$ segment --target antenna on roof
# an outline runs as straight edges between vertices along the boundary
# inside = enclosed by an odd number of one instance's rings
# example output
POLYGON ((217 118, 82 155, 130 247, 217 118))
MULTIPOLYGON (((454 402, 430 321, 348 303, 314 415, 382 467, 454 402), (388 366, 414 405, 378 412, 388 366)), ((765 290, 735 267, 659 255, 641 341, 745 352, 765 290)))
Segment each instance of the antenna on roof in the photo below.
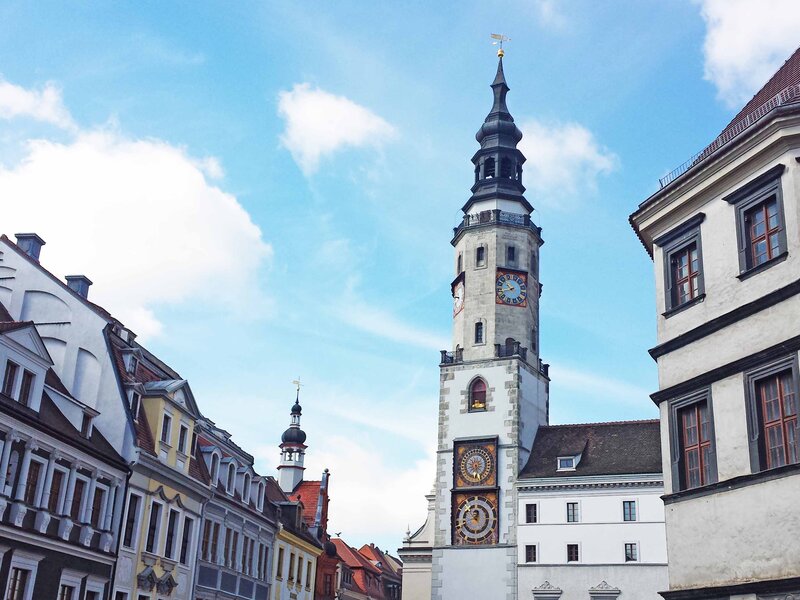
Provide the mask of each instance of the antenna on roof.
POLYGON ((501 59, 504 56, 503 43, 511 40, 511 38, 502 34, 493 33, 489 35, 494 41, 491 43, 494 45, 498 45, 499 47, 497 54, 501 59))

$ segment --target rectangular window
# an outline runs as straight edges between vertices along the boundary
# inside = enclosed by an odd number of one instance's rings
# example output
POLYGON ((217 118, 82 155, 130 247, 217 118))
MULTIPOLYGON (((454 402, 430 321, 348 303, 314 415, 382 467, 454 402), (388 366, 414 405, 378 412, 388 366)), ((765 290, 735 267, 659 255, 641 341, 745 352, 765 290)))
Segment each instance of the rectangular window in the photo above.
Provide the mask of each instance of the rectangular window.
POLYGON ((625 562, 634 562, 638 561, 638 545, 635 543, 625 543, 625 562))
POLYGON ((75 588, 76 587, 64 584, 61 584, 59 589, 58 600, 74 600, 75 588))
POLYGON ((484 344, 484 327, 482 322, 475 322, 475 344, 484 344))
POLYGON ((35 377, 33 373, 25 369, 23 372, 19 398, 19 403, 25 406, 30 406, 31 393, 35 377))
POLYGON ((201 542, 201 558, 206 561, 211 561, 210 549, 211 539, 212 522, 207 519, 203 522, 203 526, 201 542))
POLYGON ((526 504, 526 523, 538 523, 538 504, 526 504))
POLYGON ((249 542, 251 542, 247 536, 243 536, 242 553, 241 570, 243 574, 249 575, 249 562, 251 558, 249 554, 250 550, 249 542))
POLYGON ((133 549, 136 532, 138 528, 139 512, 141 497, 135 494, 131 494, 129 497, 124 533, 122 542, 125 547, 133 549))
POLYGON ((186 446, 188 433, 188 429, 185 425, 181 424, 179 431, 178 450, 182 453, 186 454, 186 446))
POLYGON ((567 562, 579 562, 579 544, 567 544, 567 562))
POLYGON ((558 460, 557 470, 560 471, 575 470, 575 457, 559 457, 558 460))
POLYGON ((237 568, 238 549, 239 543, 239 533, 234 530, 232 539, 232 543, 229 567, 234 569, 237 568))
POLYGON ((59 505, 60 496, 64 479, 64 472, 58 469, 54 469, 53 473, 48 501, 48 511, 53 514, 57 514, 59 505))
POLYGON ((296 580, 299 586, 302 586, 302 584, 303 558, 299 556, 298 559, 297 565, 296 580))
POLYGON ((579 506, 577 502, 567 502, 567 522, 579 522, 579 506))
POLYGON ((126 592, 117 591, 115 594, 114 599, 117 600, 128 600, 128 593, 126 592))
POLYGON ((525 563, 533 563, 537 562, 537 545, 525 545, 525 563))
POLYGON ((623 521, 637 521, 636 506, 636 501, 623 501, 623 521))
POLYGON ((276 572, 276 577, 280 579, 283 577, 283 568, 284 550, 281 546, 278 550, 278 556, 276 572))
POLYGON ((288 573, 289 581, 294 581, 295 556, 295 554, 294 553, 290 553, 289 568, 288 573))
POLYGON ((40 475, 42 471, 42 465, 37 461, 31 460, 29 466, 28 474, 25 488, 24 501, 27 506, 34 507, 36 504, 36 494, 40 475))
POLYGON ((332 575, 325 573, 323 583, 323 594, 327 596, 332 595, 333 591, 332 579, 332 575))
POLYGON ((8 361, 6 366, 3 383, 2 393, 9 397, 13 397, 14 387, 15 389, 16 379, 19 368, 15 363, 8 361))
POLYGON ((510 265, 514 265, 516 262, 516 254, 515 247, 513 246, 508 246, 507 249, 507 263, 510 265))
POLYGON ((165 413, 163 416, 162 421, 161 442, 169 445, 171 438, 171 425, 172 419, 169 414, 165 413))
POLYGON ((158 549, 158 539, 160 531, 161 521, 162 506, 156 502, 152 502, 151 507, 145 550, 150 553, 157 553, 158 549))
POLYGON ((99 594, 97 591, 93 591, 87 590, 85 593, 84 600, 99 600, 99 594))
POLYGON ((75 479, 72 502, 69 513, 70 518, 74 521, 80 521, 81 517, 81 511, 83 504, 83 498, 86 488, 86 484, 84 480, 80 479, 75 479))
POLYGON ((781 187, 781 175, 785 169, 785 165, 778 165, 723 199, 736 207, 737 237, 741 275, 767 264, 785 255, 787 251, 786 234, 781 187))
POLYGON ((139 413, 141 400, 141 395, 135 392, 131 393, 130 407, 132 416, 135 422, 138 420, 139 413))
POLYGON ((670 312, 701 298, 704 293, 704 288, 700 226, 705 217, 704 213, 699 213, 665 234, 655 239, 654 243, 662 248, 664 267, 665 307, 666 311, 665 316, 670 312))
POLYGON ((175 554, 175 547, 176 537, 179 515, 178 511, 170 509, 168 519, 168 526, 166 535, 164 555, 168 558, 173 558, 175 554))
POLYGON ((312 576, 312 562, 308 560, 306 567, 306 589, 310 588, 311 584, 312 576))
POLYGON ((81 431, 81 435, 86 438, 90 436, 92 417, 85 413, 82 416, 81 431))
POLYGON ((97 486, 95 489, 94 496, 92 500, 92 507, 90 521, 91 526, 95 529, 100 529, 102 513, 104 509, 106 490, 97 486))
POLYGON ((192 541, 194 520, 188 517, 184 517, 182 535, 180 555, 180 559, 181 564, 187 565, 188 563, 189 552, 192 541))
POLYGON ((485 246, 479 246, 476 250, 476 266, 480 267, 485 265, 485 246))
POLYGON ((224 550, 223 566, 230 566, 231 558, 232 550, 231 552, 232 538, 232 530, 226 527, 225 529, 224 550))
POLYGON ((7 600, 24 600, 26 593, 30 572, 29 570, 13 567, 10 574, 8 588, 7 600))
POLYGON ((704 401, 684 408, 679 411, 682 435, 683 461, 684 466, 683 473, 686 489, 694 488, 708 484, 711 480, 710 463, 711 441, 708 408, 704 401))

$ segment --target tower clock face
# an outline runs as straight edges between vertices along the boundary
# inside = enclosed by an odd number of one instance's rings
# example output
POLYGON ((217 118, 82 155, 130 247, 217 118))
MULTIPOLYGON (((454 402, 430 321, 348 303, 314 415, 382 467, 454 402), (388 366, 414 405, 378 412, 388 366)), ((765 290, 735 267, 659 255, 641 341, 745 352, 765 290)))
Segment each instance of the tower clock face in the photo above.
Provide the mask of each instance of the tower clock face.
POLYGON ((460 312, 463 308, 464 304, 464 285, 463 281, 458 283, 455 287, 453 291, 453 314, 454 316, 460 312))
POLYGON ((462 478, 467 482, 473 484, 481 484, 485 482, 493 472, 493 458, 487 449, 480 447, 474 447, 465 451, 461 458, 459 467, 462 478))
POLYGON ((497 508, 496 499, 493 495, 468 495, 459 499, 456 509, 455 536, 455 542, 462 544, 487 544, 496 543, 497 508))
POLYGON ((528 291, 527 284, 527 279, 526 274, 498 271, 496 279, 496 303, 522 307, 526 305, 528 291))

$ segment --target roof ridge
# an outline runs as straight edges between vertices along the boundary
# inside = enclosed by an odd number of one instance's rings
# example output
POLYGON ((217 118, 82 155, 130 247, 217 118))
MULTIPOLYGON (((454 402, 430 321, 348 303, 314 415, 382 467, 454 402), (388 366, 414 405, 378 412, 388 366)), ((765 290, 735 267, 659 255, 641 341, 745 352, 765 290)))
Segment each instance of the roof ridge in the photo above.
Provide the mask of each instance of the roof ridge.
POLYGON ((575 423, 548 425, 543 425, 539 427, 554 428, 568 427, 591 426, 598 426, 628 424, 655 423, 659 423, 660 419, 640 419, 636 420, 625 420, 613 421, 597 422, 575 423))

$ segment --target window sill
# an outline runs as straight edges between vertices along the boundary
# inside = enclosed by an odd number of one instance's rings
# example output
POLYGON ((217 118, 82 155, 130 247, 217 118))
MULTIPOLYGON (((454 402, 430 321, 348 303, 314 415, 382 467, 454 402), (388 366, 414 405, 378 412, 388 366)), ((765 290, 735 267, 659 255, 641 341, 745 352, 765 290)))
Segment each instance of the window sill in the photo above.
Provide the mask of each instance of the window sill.
POLYGON ((788 256, 788 251, 783 251, 783 252, 769 260, 757 266, 748 269, 740 273, 737 278, 742 281, 767 269, 774 265, 784 261, 788 256))
POLYGON ((741 476, 719 482, 713 483, 704 486, 676 492, 661 497, 665 505, 733 490, 776 479, 800 474, 800 462, 741 476))
POLYGON ((669 318, 674 315, 683 311, 697 304, 704 302, 706 296, 705 292, 697 296, 691 300, 684 303, 678 306, 670 308, 661 315, 665 318, 669 318))

